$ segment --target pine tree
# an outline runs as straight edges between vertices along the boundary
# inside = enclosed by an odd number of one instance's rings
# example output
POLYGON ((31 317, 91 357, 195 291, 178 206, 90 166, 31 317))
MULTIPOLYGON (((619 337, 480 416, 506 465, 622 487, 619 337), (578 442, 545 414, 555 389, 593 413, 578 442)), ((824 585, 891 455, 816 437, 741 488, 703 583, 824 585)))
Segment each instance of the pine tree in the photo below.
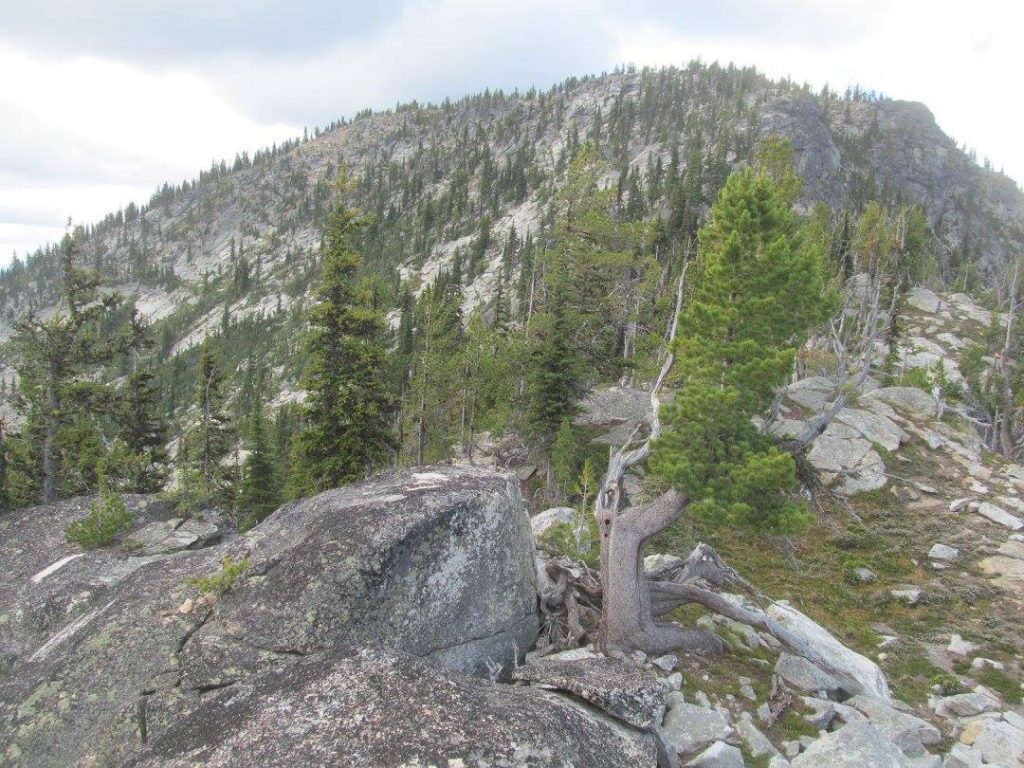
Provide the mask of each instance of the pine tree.
POLYGON ((355 291, 361 258, 352 245, 352 238, 365 222, 357 213, 339 201, 330 216, 322 250, 322 272, 314 293, 317 302, 308 313, 309 330, 304 340, 308 359, 301 383, 308 395, 304 408, 304 427, 296 439, 296 473, 311 490, 320 491, 357 480, 388 460, 394 447, 393 427, 394 403, 383 336, 383 321, 379 313, 367 308, 355 291))
POLYGON ((789 502, 785 494, 796 486, 793 458, 772 445, 772 440, 753 425, 752 417, 765 414, 776 392, 792 371, 795 353, 810 330, 826 318, 831 304, 824 300, 825 254, 820 242, 806 237, 790 209, 792 198, 765 173, 747 169, 731 175, 712 211, 711 220, 700 232, 694 295, 680 318, 676 368, 682 377, 674 403, 664 409, 664 433, 651 452, 651 470, 693 500, 695 511, 707 512, 715 519, 733 519, 776 531, 798 527, 805 516, 801 508, 789 502))
MULTIPOLYGON (((102 452, 81 455, 73 448, 62 452, 61 437, 76 439, 82 436, 98 413, 105 411, 108 405, 106 389, 92 378, 100 366, 111 361, 118 352, 118 345, 100 334, 100 324, 121 302, 119 294, 101 294, 99 276, 78 266, 77 260, 81 230, 65 236, 58 250, 61 274, 60 299, 56 311, 45 321, 33 315, 17 323, 14 344, 17 354, 17 369, 30 410, 29 419, 39 426, 39 445, 34 447, 39 458, 41 479, 41 501, 46 504, 57 500, 62 492, 62 458, 75 462, 76 469, 95 476, 95 465, 102 457, 102 452), (87 468, 83 463, 87 457, 94 464, 87 468)), ((96 490, 86 487, 78 490, 96 490)))
POLYGON ((200 348, 197 375, 197 403, 199 414, 198 422, 187 435, 182 456, 183 470, 187 475, 186 486, 203 500, 229 510, 233 506, 235 485, 234 473, 225 464, 233 442, 234 435, 225 406, 225 395, 223 391, 223 371, 213 347, 214 341, 208 337, 200 348))
POLYGON ((573 418, 580 410, 580 402, 587 389, 582 373, 582 357, 572 343, 564 306, 564 299, 560 293, 556 293, 548 310, 537 318, 538 334, 533 338, 529 351, 526 378, 525 434, 548 457, 563 420, 573 418))
POLYGON ((142 353, 154 345, 136 309, 132 308, 129 320, 129 335, 128 344, 132 368, 121 390, 117 411, 120 428, 120 442, 124 449, 119 459, 108 461, 107 477, 112 481, 119 476, 122 490, 135 493, 156 493, 162 489, 167 477, 166 423, 159 411, 160 395, 155 374, 142 363, 142 353))
POLYGON ((263 520, 281 504, 280 482, 276 470, 277 465, 276 454, 269 432, 262 397, 258 396, 251 414, 247 444, 248 454, 243 464, 237 503, 240 530, 247 530, 263 520))

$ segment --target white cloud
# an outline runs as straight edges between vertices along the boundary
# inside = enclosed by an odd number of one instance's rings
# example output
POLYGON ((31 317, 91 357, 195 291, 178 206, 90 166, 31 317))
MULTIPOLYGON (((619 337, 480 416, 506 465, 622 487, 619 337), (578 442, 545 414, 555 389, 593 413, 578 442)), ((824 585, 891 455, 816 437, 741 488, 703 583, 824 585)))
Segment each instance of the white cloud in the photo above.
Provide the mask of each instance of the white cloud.
POLYGON ((190 178, 212 161, 296 135, 302 129, 282 123, 261 124, 245 116, 196 74, 185 72, 150 73, 124 64, 92 58, 46 59, 8 48, 0 48, 0 71, 15 74, 0 81, 0 225, 0 265, 8 260, 12 249, 28 250, 26 237, 35 232, 59 236, 68 217, 80 222, 91 222, 131 201, 144 202, 158 185, 190 178))
MULTIPOLYGON (((598 72, 622 63, 681 65, 696 57, 752 65, 774 77, 786 76, 842 91, 849 83, 928 104, 945 130, 1018 180, 1024 179, 1024 145, 1016 136, 1024 114, 1013 87, 1022 62, 1017 34, 1024 21, 1024 3, 996 0, 976 0, 969 7, 937 0, 797 0, 769 5, 748 0, 639 0, 627 6, 608 0, 405 0, 395 12, 356 15, 346 34, 309 31, 310 24, 286 27, 297 35, 308 35, 308 44, 271 45, 273 13, 250 19, 248 31, 219 50, 206 32, 204 3, 186 3, 164 33, 158 20, 171 11, 139 7, 131 12, 150 16, 143 38, 155 53, 147 59, 145 45, 133 42, 140 23, 111 32, 108 24, 69 23, 50 45, 46 35, 7 36, 0 50, 0 214, 0 265, 15 246, 22 252, 36 234, 59 235, 66 217, 90 222, 132 200, 143 202, 158 184, 190 178, 212 161, 298 135, 302 125, 323 124, 366 107, 388 107, 399 101, 454 98, 486 88, 545 87, 568 76, 598 72), (120 61, 80 55, 99 50, 117 51, 120 61), (125 39, 120 47, 99 44, 125 39), (180 33, 191 23, 192 37, 180 33)), ((314 12, 337 28, 354 10, 332 0, 314 12)))

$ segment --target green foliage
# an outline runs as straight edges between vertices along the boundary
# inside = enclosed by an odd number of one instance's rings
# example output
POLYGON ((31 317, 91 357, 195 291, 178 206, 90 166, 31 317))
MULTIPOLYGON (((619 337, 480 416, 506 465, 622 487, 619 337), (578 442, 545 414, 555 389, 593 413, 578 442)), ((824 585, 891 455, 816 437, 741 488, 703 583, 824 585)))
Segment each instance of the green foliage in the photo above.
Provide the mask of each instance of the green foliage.
POLYGON ((930 681, 932 685, 940 688, 940 694, 944 696, 950 696, 962 693, 964 692, 964 687, 959 678, 955 675, 942 672, 932 674, 930 681))
POLYGON ((74 521, 68 525, 65 533, 68 541, 86 549, 93 549, 109 545, 122 534, 131 528, 136 517, 126 507, 123 497, 116 493, 105 493, 102 497, 91 505, 89 514, 83 519, 74 521))
POLYGON ((1004 671, 989 667, 977 672, 972 672, 973 677, 981 684, 997 692, 1008 704, 1015 705, 1020 704, 1024 698, 1024 690, 1019 682, 1007 675, 1004 671))
POLYGON ((791 212, 788 199, 768 174, 747 169, 731 175, 712 211, 711 221, 700 231, 700 249, 693 276, 694 294, 681 315, 676 367, 681 376, 675 400, 664 409, 665 432, 653 447, 650 465, 655 474, 688 496, 699 513, 723 520, 739 521, 770 531, 793 531, 806 524, 807 513, 786 495, 796 487, 795 464, 790 455, 774 447, 770 438, 760 433, 750 419, 767 411, 777 387, 784 383, 792 368, 796 351, 810 331, 829 315, 833 302, 825 293, 825 254, 820 242, 808 237, 791 212))
POLYGON ((187 584, 195 588, 202 594, 222 595, 232 588, 240 576, 244 574, 251 566, 252 562, 249 555, 237 560, 229 556, 224 556, 219 571, 200 577, 193 577, 186 580, 187 584))
POLYGON ((578 462, 578 437, 570 419, 566 416, 562 421, 554 440, 551 451, 550 462, 552 477, 558 488, 564 493, 570 489, 577 476, 578 462))
POLYGON ((392 427, 395 404, 388 374, 387 350, 383 342, 383 317, 356 292, 356 280, 361 258, 352 245, 352 236, 366 223, 340 200, 332 211, 323 243, 321 276, 314 290, 315 302, 306 315, 310 327, 304 341, 307 360, 301 383, 308 396, 303 407, 304 427, 295 440, 293 479, 308 490, 320 491, 357 480, 390 458, 395 442, 392 427))
POLYGON ((280 480, 277 470, 276 457, 261 399, 257 399, 251 416, 249 438, 247 444, 249 452, 243 464, 238 496, 236 504, 239 529, 244 532, 263 520, 280 505, 282 498, 280 480))
POLYGON ((207 339, 200 348, 197 375, 197 395, 198 421, 186 435, 179 449, 178 461, 185 493, 196 498, 201 503, 211 504, 225 510, 232 509, 235 492, 235 472, 226 462, 234 441, 234 433, 226 408, 223 369, 216 355, 213 340, 207 339))

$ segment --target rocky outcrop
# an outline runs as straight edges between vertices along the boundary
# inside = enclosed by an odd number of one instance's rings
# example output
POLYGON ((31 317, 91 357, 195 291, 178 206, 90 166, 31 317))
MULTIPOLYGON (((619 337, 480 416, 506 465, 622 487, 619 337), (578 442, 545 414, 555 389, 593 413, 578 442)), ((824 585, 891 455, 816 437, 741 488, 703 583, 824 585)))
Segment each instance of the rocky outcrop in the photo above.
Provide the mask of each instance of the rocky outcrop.
MULTIPOLYGON (((274 667, 285 677, 296 660, 342 648, 387 645, 416 656, 431 658, 451 669, 483 676, 506 674, 516 653, 530 649, 537 631, 535 579, 529 523, 514 479, 477 470, 449 469, 395 474, 284 506, 249 533, 208 548, 140 558, 115 551, 82 554, 70 560, 59 545, 49 556, 45 545, 17 553, 3 538, 2 632, 11 670, 0 679, 0 739, 8 762, 15 765, 117 764, 199 708, 218 690, 229 689, 274 667), (202 595, 194 580, 205 577, 211 593, 202 595), (41 616, 35 623, 17 619, 28 611, 41 616)), ((14 546, 39 538, 57 545, 67 517, 84 514, 84 506, 41 507, 10 522, 18 531, 14 546)))
POLYGON ((605 766, 655 766, 655 743, 539 689, 498 686, 453 672, 402 653, 375 649, 344 656, 336 650, 323 657, 310 657, 220 693, 153 741, 138 757, 127 763, 134 768, 190 768, 198 764, 211 768, 259 766, 349 766, 353 768, 395 766, 508 766, 601 768, 605 766))

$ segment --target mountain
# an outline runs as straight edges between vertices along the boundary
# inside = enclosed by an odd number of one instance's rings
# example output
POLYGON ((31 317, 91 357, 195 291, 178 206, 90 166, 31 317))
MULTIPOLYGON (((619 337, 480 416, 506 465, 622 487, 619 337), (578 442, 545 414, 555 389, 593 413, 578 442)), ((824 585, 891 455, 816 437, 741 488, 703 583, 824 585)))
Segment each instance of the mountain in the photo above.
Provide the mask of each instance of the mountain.
MULTIPOLYGON (((549 203, 564 183, 566 163, 582 142, 594 141, 607 165, 601 183, 615 189, 619 211, 632 218, 661 217, 672 234, 694 232, 730 171, 750 160, 760 140, 775 134, 791 140, 804 186, 800 202, 806 210, 821 202, 830 207, 837 232, 873 199, 890 205, 918 203, 928 217, 939 285, 995 284, 1007 259, 1024 245, 1024 194, 1010 178, 980 167, 939 129, 927 107, 855 91, 842 95, 770 80, 751 69, 693 63, 683 68, 619 71, 597 77, 572 78, 546 91, 489 92, 435 105, 406 104, 382 113, 365 112, 292 142, 214 165, 196 180, 161 188, 144 208, 131 205, 88 227, 83 255, 113 286, 128 294, 156 328, 165 405, 172 414, 186 402, 191 351, 207 334, 234 329, 229 369, 258 354, 272 366, 274 389, 290 397, 301 365, 295 339, 307 290, 318 269, 318 247, 339 169, 355 180, 354 200, 374 218, 360 242, 377 305, 395 311, 406 287, 417 293, 459 254, 465 265, 464 312, 493 299, 499 277, 513 289, 521 274, 521 252, 544 233, 553 217, 549 203)), ((46 248, 0 272, 0 343, 10 336, 13 319, 52 304, 59 271, 55 248, 46 248)), ((14 372, 0 364, 6 392, 14 372)))

